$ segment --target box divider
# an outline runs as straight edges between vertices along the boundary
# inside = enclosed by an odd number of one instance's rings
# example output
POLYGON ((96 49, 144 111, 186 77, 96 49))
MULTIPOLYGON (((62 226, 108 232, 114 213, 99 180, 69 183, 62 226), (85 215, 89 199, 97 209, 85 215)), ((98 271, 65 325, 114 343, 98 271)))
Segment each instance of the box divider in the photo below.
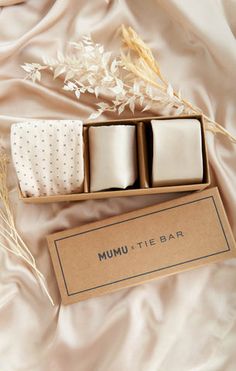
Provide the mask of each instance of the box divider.
POLYGON ((147 146, 146 140, 145 125, 142 121, 137 124, 137 131, 138 151, 138 158, 139 168, 140 184, 140 188, 149 188, 149 182, 148 167, 147 146))
POLYGON ((83 129, 84 150, 84 193, 89 193, 90 185, 90 175, 89 156, 89 139, 88 130, 89 128, 84 126, 83 129))
POLYGON ((208 183, 210 182, 210 178, 209 173, 210 172, 209 168, 209 164, 207 148, 206 141, 205 128, 205 124, 203 116, 202 115, 199 119, 201 124, 202 143, 202 147, 203 165, 203 181, 204 183, 208 183))

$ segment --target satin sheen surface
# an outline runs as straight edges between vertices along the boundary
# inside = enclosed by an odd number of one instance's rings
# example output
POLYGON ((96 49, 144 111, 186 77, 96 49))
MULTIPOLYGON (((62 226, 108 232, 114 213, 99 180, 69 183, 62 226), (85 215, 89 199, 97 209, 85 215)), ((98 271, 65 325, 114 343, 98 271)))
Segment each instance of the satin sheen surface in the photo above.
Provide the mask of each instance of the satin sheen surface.
MULTIPOLYGON (((90 201, 66 204, 26 205, 18 200, 15 173, 10 163, 9 174, 10 195, 14 206, 17 227, 36 258, 39 268, 45 275, 55 303, 53 308, 43 294, 29 269, 6 251, 0 250, 0 371, 7 371, 231 371, 235 370, 236 358, 235 350, 236 332, 236 260, 227 261, 151 282, 140 286, 65 307, 60 305, 60 298, 46 244, 45 235, 67 228, 73 227, 163 201, 177 195, 159 195, 90 201)), ((208 0, 204 1, 188 0, 113 1, 97 0, 92 1, 72 0, 29 0, 22 4, 0 8, 0 143, 10 152, 10 127, 12 123, 32 118, 43 119, 86 119, 93 110, 95 101, 89 95, 77 101, 75 97, 61 89, 62 80, 53 81, 46 75, 39 86, 23 79, 24 73, 19 66, 26 61, 35 62, 40 61, 42 55, 54 55, 58 49, 63 51, 68 40, 75 40, 85 33, 91 32, 95 41, 103 43, 107 49, 118 51, 120 43, 117 30, 122 23, 132 26, 152 48, 162 67, 164 73, 177 89, 181 88, 182 94, 236 135, 236 86, 236 43, 236 2, 229 0, 208 0)), ((236 146, 223 137, 208 133, 207 137, 213 184, 218 184, 233 231, 236 236, 236 146)), ((110 113, 100 119, 118 118, 110 113)), ((127 112, 122 117, 131 117, 131 113, 127 112)), ((142 113, 136 112, 137 118, 142 113)))
POLYGON ((176 119, 174 120, 151 120, 152 131, 153 135, 153 148, 152 171, 152 186, 163 186, 185 184, 199 183, 202 182, 203 176, 202 140, 201 135, 201 129, 200 122, 195 119, 176 119))
POLYGON ((93 192, 114 188, 119 188, 123 189, 133 185, 137 177, 137 158, 136 127, 129 125, 110 125, 108 126, 90 127, 88 131, 89 141, 90 174, 90 191, 93 192))

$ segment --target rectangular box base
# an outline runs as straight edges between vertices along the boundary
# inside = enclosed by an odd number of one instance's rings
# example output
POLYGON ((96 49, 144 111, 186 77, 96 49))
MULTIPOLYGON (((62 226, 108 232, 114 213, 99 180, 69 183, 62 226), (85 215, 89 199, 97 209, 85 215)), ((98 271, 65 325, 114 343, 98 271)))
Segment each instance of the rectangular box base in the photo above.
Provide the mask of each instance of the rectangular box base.
POLYGON ((98 199, 114 197, 122 197, 161 193, 185 192, 205 189, 210 183, 210 175, 206 141, 205 134, 204 121, 202 115, 185 115, 183 116, 167 116, 143 118, 138 118, 119 120, 115 120, 103 122, 93 122, 84 124, 84 151, 85 171, 84 192, 80 193, 64 194, 60 194, 47 196, 33 197, 25 197, 22 193, 19 186, 18 189, 20 199, 27 203, 48 203, 55 202, 80 201, 90 199, 98 199), (192 118, 197 119, 201 122, 203 159, 204 176, 202 183, 187 184, 167 186, 151 187, 150 180, 150 175, 148 170, 147 139, 145 136, 145 127, 149 126, 152 119, 166 120, 167 119, 174 119, 179 118, 187 119, 192 118), (89 165, 88 142, 88 130, 90 126, 117 125, 131 125, 129 124, 135 125, 137 129, 138 157, 139 169, 139 187, 120 190, 110 190, 95 192, 89 192, 90 176, 89 165))

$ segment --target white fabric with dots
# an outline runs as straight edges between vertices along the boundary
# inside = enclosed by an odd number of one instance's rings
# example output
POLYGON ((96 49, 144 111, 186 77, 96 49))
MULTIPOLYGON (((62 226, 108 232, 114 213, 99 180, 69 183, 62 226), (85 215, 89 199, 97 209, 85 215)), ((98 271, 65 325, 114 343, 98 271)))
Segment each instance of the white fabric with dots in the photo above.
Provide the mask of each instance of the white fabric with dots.
POLYGON ((11 127, 11 140, 12 156, 17 175, 22 193, 25 197, 29 196, 46 196, 56 194, 66 194, 83 191, 84 175, 83 148, 83 125, 81 121, 77 120, 38 120, 13 124, 11 127))

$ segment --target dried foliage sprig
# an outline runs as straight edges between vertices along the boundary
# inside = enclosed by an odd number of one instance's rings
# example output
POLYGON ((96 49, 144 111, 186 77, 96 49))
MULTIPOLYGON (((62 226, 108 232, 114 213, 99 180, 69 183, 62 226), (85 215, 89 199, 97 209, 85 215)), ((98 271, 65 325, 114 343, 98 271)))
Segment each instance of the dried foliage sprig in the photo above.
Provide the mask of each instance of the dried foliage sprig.
POLYGON ((16 228, 12 211, 9 198, 9 194, 7 184, 7 169, 8 159, 6 153, 3 149, 0 149, 0 200, 2 204, 2 208, 0 208, 0 247, 12 253, 21 259, 27 264, 28 264, 34 273, 40 284, 43 290, 53 305, 55 305, 46 287, 44 275, 38 270, 35 260, 32 254, 27 246, 19 234, 16 228))
POLYGON ((184 105, 184 111, 186 111, 198 114, 202 114, 206 121, 207 129, 215 133, 220 133, 227 136, 232 142, 236 143, 236 137, 233 136, 219 124, 203 113, 201 109, 187 100, 182 98, 180 92, 175 92, 169 82, 163 77, 159 64, 155 59, 150 49, 130 26, 127 28, 122 25, 122 35, 124 44, 128 49, 128 54, 122 53, 122 62, 124 66, 145 81, 154 86, 162 92, 164 92, 173 98, 176 98, 180 106, 184 105), (133 51, 135 55, 132 59, 130 51, 133 51))
POLYGON ((219 124, 204 114, 202 110, 181 97, 181 93, 175 91, 170 83, 163 76, 159 64, 155 59, 150 49, 135 32, 131 27, 122 26, 122 37, 126 50, 122 49, 119 56, 112 56, 112 53, 105 51, 104 46, 98 43, 94 43, 90 36, 84 36, 81 41, 69 43, 69 47, 64 55, 58 52, 56 58, 43 57, 44 64, 34 63, 25 63, 22 67, 27 73, 26 78, 30 79, 35 82, 41 80, 41 74, 43 70, 50 70, 53 74, 54 78, 64 77, 64 84, 63 89, 74 93, 78 100, 82 94, 92 94, 97 98, 101 97, 104 99, 97 104, 97 110, 88 117, 89 121, 98 118, 103 112, 108 111, 116 112, 120 115, 126 108, 130 109, 133 114, 136 109, 144 111, 150 110, 154 112, 166 110, 176 115, 193 113, 202 114, 206 120, 206 128, 214 133, 220 133, 226 136, 232 141, 236 143, 236 138, 234 137, 219 124), (105 103, 104 98, 108 98, 105 103))
POLYGON ((84 36, 80 42, 70 42, 65 55, 58 52, 56 58, 43 57, 44 64, 32 63, 25 63, 22 67, 27 73, 26 78, 36 81, 40 81, 41 77, 41 72, 46 69, 52 72, 55 79, 64 75, 64 84, 63 89, 74 93, 78 100, 82 94, 92 94, 96 97, 110 98, 106 102, 102 101, 97 104, 97 111, 91 114, 89 119, 95 119, 101 115, 104 111, 112 111, 121 114, 127 107, 134 113, 135 107, 141 107, 144 111, 153 108, 154 103, 165 104, 166 97, 161 97, 159 93, 155 95, 155 89, 150 86, 135 75, 131 73, 122 64, 121 57, 112 57, 112 53, 104 50, 104 46, 98 43, 94 43, 90 36, 84 36))

